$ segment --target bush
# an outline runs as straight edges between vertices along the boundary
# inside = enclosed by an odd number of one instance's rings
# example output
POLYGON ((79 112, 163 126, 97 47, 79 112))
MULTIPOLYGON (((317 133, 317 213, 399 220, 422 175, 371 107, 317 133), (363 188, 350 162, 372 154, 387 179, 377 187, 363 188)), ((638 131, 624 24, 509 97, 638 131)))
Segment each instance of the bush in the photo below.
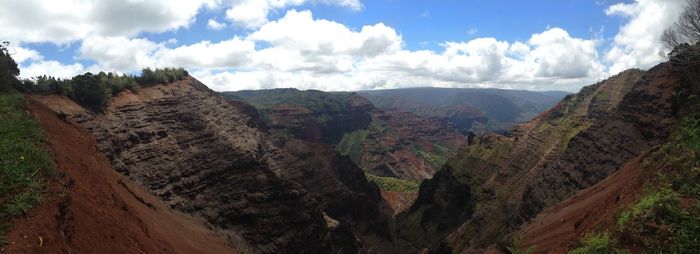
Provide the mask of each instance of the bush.
POLYGON ((582 242, 582 246, 573 250, 568 253, 571 254, 609 254, 626 253, 626 251, 620 250, 612 247, 611 244, 612 243, 610 234, 607 232, 603 232, 599 233, 587 233, 582 242))
POLYGON ((80 104, 96 112, 102 111, 107 105, 111 97, 111 90, 105 83, 101 81, 100 77, 88 72, 88 73, 74 77, 72 80, 73 86, 73 99, 80 104))
POLYGON ((416 180, 411 180, 401 179, 390 177, 385 177, 368 174, 366 174, 368 180, 375 183, 381 190, 389 191, 402 192, 417 192, 420 184, 420 182, 416 180))
POLYGON ((103 110, 107 105, 112 96, 116 96, 121 92, 128 89, 136 94, 141 87, 139 83, 145 84, 167 83, 184 79, 189 73, 182 68, 169 68, 152 70, 148 68, 143 69, 141 77, 135 77, 124 74, 120 75, 113 72, 109 73, 101 72, 95 75, 89 72, 81 75, 76 76, 71 79, 61 79, 45 75, 23 80, 17 82, 16 89, 22 92, 27 92, 50 93, 67 96, 74 101, 91 110, 98 112, 103 110))

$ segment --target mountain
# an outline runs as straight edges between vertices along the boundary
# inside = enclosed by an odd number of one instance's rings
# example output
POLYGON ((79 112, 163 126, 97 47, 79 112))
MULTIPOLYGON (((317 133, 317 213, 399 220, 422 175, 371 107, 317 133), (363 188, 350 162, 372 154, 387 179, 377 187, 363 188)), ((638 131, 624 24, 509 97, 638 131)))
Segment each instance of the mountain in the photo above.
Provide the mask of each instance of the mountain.
POLYGON ((105 154, 114 170, 143 186, 151 193, 161 199, 171 208, 205 220, 215 230, 226 237, 230 245, 240 252, 267 253, 292 252, 355 252, 368 249, 381 250, 402 249, 394 243, 391 231, 391 211, 383 200, 377 187, 366 179, 361 169, 326 145, 293 139, 279 140, 258 128, 259 119, 252 119, 249 111, 243 111, 241 105, 234 105, 193 78, 188 77, 181 81, 144 87, 136 93, 124 91, 113 97, 103 113, 97 114, 82 108, 64 97, 56 96, 37 97, 37 100, 56 111, 67 114, 67 120, 78 124, 96 138, 98 151, 105 154))
MULTIPOLYGON (((673 98, 678 85, 678 78, 668 64, 662 64, 647 71, 632 70, 626 71, 597 84, 583 88, 579 93, 567 96, 554 107, 503 135, 488 133, 477 138, 454 157, 431 179, 421 184, 417 199, 410 209, 398 216, 397 221, 401 236, 417 245, 445 251, 459 252, 482 249, 509 241, 514 232, 545 209, 573 195, 581 190, 599 183, 642 155, 651 151, 665 142, 678 121, 673 110, 673 98)), ((516 119, 509 116, 500 120, 516 119)))
POLYGON ((553 91, 547 92, 539 92, 515 90, 463 88, 406 88, 399 89, 364 91, 358 93, 368 99, 377 107, 381 109, 394 109, 411 112, 425 116, 434 116, 454 118, 456 112, 463 114, 452 121, 466 133, 470 128, 472 124, 466 124, 459 120, 464 119, 465 114, 471 116, 475 121, 485 123, 489 119, 489 128, 498 131, 505 130, 514 123, 527 121, 541 112, 548 109, 569 93, 553 91))
POLYGON ((369 113, 373 107, 369 101, 352 93, 330 93, 313 90, 302 91, 294 89, 274 89, 270 90, 227 92, 220 93, 231 101, 241 101, 249 104, 259 109, 261 116, 271 129, 277 130, 307 141, 324 143, 333 145, 340 141, 343 135, 359 129, 366 128, 369 124, 371 117, 369 113))
MULTIPOLYGON (((321 142, 333 146, 370 174, 405 179, 419 180, 430 178, 450 156, 454 155, 467 141, 466 133, 461 133, 447 116, 459 123, 470 127, 473 121, 482 121, 483 116, 473 117, 459 106, 442 108, 443 117, 417 115, 410 112, 376 109, 371 102, 355 93, 330 93, 312 90, 302 91, 294 89, 274 89, 270 90, 228 92, 221 93, 233 103, 244 102, 255 106, 266 121, 270 131, 312 142, 321 142)), ((478 111, 473 112, 478 116, 478 111)))
MULTIPOLYGON (((4 226, 0 240, 0 249, 5 253, 179 253, 237 253, 239 249, 228 245, 227 240, 206 225, 202 219, 190 216, 171 210, 162 200, 147 191, 140 185, 112 170, 108 159, 96 149, 97 143, 91 135, 78 125, 61 119, 54 111, 38 101, 46 101, 47 97, 32 95, 25 99, 22 95, 16 93, 21 111, 28 118, 37 117, 31 125, 21 125, 23 129, 41 130, 44 143, 39 144, 50 150, 53 174, 42 177, 40 202, 32 209, 12 220, 6 222, 10 200, 3 199, 3 213, 0 217, 4 226)), ((7 112, 4 107, 8 97, 14 95, 0 94, 0 115, 4 117, 7 112)), ((18 150, 27 156, 27 161, 40 159, 25 149, 18 150)), ((10 133, 18 129, 2 128, 3 138, 12 137, 10 133)), ((7 127, 17 123, 14 119, 4 118, 7 127)), ((60 100, 70 104, 53 104, 80 107, 68 101, 60 100)), ((5 177, 4 181, 14 181, 5 177)))
POLYGON ((445 163, 447 159, 455 154, 459 148, 467 144, 467 137, 460 133, 446 118, 419 116, 409 112, 376 110, 371 112, 372 121, 369 127, 345 135, 335 148, 348 156, 367 172, 374 175, 416 180, 429 179, 445 163))

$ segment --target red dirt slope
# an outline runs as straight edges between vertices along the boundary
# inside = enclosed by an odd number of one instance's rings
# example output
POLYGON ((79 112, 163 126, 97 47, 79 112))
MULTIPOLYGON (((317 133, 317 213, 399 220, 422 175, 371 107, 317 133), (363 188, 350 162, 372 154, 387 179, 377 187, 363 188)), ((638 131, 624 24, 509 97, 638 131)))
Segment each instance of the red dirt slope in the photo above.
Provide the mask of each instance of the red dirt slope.
POLYGON ((628 162, 623 168, 597 184, 580 191, 575 195, 545 210, 528 223, 523 226, 519 233, 524 246, 535 246, 537 253, 565 253, 570 249, 587 233, 600 228, 606 228, 614 224, 614 215, 618 208, 632 203, 641 192, 643 185, 640 168, 640 163, 643 159, 643 155, 628 162))
POLYGON ((94 138, 79 126, 59 120, 55 112, 29 97, 31 112, 38 117, 46 134, 58 168, 65 176, 51 186, 50 191, 44 195, 44 202, 37 208, 33 210, 28 218, 16 219, 13 223, 13 228, 8 234, 8 244, 3 251, 7 253, 233 253, 225 239, 205 227, 203 222, 171 210, 159 200, 113 170, 105 156, 97 152, 94 138))

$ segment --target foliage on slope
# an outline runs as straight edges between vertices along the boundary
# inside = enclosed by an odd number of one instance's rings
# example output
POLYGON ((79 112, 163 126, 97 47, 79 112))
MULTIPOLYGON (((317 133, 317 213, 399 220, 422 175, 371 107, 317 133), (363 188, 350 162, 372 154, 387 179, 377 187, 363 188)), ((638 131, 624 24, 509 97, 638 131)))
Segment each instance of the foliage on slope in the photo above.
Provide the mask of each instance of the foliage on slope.
POLYGON ((125 74, 109 73, 101 72, 94 74, 88 72, 84 74, 78 75, 70 79, 62 79, 44 75, 29 79, 23 80, 14 87, 21 92, 38 93, 49 93, 67 96, 76 102, 96 112, 102 111, 107 105, 112 97, 123 91, 128 90, 137 93, 141 86, 146 86, 156 84, 164 84, 184 79, 189 73, 182 68, 167 68, 151 70, 150 68, 144 68, 142 72, 141 76, 133 76, 125 74))
POLYGON ((13 217, 24 215, 42 199, 42 194, 46 187, 47 179, 55 174, 55 166, 51 154, 44 145, 45 139, 43 132, 37 120, 27 113, 26 101, 23 95, 16 93, 0 93, 0 205, 0 246, 2 243, 3 228, 8 229, 8 224, 13 217))

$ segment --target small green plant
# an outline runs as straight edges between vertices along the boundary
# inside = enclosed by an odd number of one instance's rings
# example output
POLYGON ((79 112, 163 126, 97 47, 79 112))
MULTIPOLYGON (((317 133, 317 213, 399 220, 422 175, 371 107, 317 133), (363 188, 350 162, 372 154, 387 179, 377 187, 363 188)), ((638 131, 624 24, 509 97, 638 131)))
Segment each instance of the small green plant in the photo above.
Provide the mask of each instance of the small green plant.
POLYGON ((586 234, 586 235, 582 241, 582 246, 573 250, 568 253, 571 254, 611 254, 626 253, 626 251, 617 249, 612 246, 611 235, 607 232, 596 232, 586 234))
POLYGON ((38 121, 27 113, 26 101, 23 95, 16 93, 0 93, 0 226, 0 244, 9 221, 14 217, 24 215, 35 205, 40 202, 42 194, 46 187, 46 178, 55 175, 55 167, 53 159, 45 144, 45 137, 38 121))
POLYGON ((368 174, 366 175, 369 181, 373 182, 382 190, 388 191, 405 192, 417 192, 420 185, 420 182, 416 180, 411 180, 399 179, 391 177, 385 177, 368 174))
POLYGON ((522 243, 521 239, 515 239, 511 245, 507 247, 506 248, 509 254, 530 254, 534 253, 535 249, 535 246, 530 246, 526 248, 522 243))
POLYGON ((19 194, 14 197, 5 205, 4 210, 4 214, 11 216, 18 216, 26 214, 32 207, 35 203, 41 202, 41 193, 35 190, 30 190, 32 191, 23 192, 19 194))

